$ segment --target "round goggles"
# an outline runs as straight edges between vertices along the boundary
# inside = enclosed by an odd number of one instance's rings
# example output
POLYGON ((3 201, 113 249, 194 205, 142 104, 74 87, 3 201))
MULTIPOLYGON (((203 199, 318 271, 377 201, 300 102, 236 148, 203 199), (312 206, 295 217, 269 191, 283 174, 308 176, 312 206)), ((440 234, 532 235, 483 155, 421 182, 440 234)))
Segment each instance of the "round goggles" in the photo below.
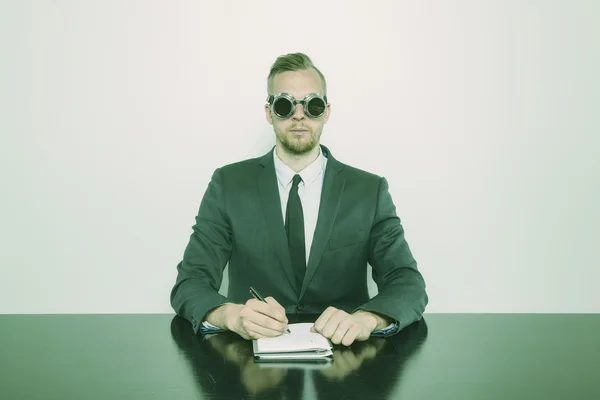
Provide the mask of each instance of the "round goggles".
POLYGON ((279 93, 274 96, 270 95, 268 96, 267 100, 276 116, 282 119, 286 119, 293 115, 297 104, 302 104, 305 115, 311 118, 320 118, 325 112, 328 98, 317 93, 310 93, 302 100, 298 101, 291 95, 287 93, 279 93))

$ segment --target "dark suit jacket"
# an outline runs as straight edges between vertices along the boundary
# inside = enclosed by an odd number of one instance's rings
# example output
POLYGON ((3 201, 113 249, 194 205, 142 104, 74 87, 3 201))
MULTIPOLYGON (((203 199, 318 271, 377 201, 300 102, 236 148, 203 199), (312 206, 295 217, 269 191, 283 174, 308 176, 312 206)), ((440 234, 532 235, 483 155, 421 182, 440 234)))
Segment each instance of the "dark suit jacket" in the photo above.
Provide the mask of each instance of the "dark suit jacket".
POLYGON ((171 303, 176 313, 190 321, 196 333, 206 312, 226 302, 243 304, 251 297, 248 288, 253 285, 265 297, 272 296, 290 313, 321 313, 330 305, 350 313, 360 309, 379 313, 399 321, 400 329, 420 319, 428 301, 424 280, 411 253, 389 192, 386 179, 346 165, 336 160, 325 146, 321 146, 327 162, 317 223, 302 287, 296 288, 282 215, 272 150, 264 156, 224 166, 215 171, 203 197, 189 243, 178 266, 178 275, 171 293, 171 303), (373 267, 372 276, 378 287, 378 294, 370 300, 367 285, 367 262, 373 267), (222 281, 223 271, 229 261, 229 288, 227 298, 218 293, 222 281))

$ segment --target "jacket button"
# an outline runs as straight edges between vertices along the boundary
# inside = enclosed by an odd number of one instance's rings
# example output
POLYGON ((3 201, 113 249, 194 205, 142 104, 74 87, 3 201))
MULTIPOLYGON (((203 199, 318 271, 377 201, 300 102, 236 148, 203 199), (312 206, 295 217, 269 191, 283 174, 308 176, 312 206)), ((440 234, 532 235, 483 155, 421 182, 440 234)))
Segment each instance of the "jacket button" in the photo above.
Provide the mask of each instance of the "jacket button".
POLYGON ((300 305, 299 303, 297 307, 300 311, 304 310, 305 306, 304 304, 300 303, 300 305))

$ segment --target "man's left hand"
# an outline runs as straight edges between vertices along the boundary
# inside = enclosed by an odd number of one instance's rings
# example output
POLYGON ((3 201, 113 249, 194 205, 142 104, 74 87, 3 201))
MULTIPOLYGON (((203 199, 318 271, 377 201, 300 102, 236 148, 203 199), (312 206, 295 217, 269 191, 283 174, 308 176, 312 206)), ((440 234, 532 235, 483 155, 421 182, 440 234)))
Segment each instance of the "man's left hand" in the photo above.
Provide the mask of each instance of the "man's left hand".
POLYGON ((353 314, 349 314, 342 310, 330 306, 318 317, 310 331, 319 333, 330 340, 334 344, 341 344, 345 346, 349 346, 355 341, 364 341, 368 339, 377 326, 378 321, 374 314, 364 311, 358 311, 353 314))

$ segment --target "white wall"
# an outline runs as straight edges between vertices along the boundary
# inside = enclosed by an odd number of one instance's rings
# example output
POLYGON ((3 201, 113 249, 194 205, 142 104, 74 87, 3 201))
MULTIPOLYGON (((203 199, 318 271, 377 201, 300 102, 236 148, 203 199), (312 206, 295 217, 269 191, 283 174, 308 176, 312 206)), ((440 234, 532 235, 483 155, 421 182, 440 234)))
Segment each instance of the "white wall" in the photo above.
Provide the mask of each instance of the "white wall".
POLYGON ((304 1, 300 2, 262 1, 102 1, 0 1, 0 175, 2 191, 0 213, 0 313, 95 313, 172 312, 168 299, 202 194, 215 167, 265 153, 275 141, 263 113, 268 69, 278 55, 298 51, 306 52, 327 77, 333 113, 321 141, 343 162, 386 176, 411 247, 429 286, 429 312, 600 312, 599 202, 600 198, 600 90, 599 1, 304 1))

